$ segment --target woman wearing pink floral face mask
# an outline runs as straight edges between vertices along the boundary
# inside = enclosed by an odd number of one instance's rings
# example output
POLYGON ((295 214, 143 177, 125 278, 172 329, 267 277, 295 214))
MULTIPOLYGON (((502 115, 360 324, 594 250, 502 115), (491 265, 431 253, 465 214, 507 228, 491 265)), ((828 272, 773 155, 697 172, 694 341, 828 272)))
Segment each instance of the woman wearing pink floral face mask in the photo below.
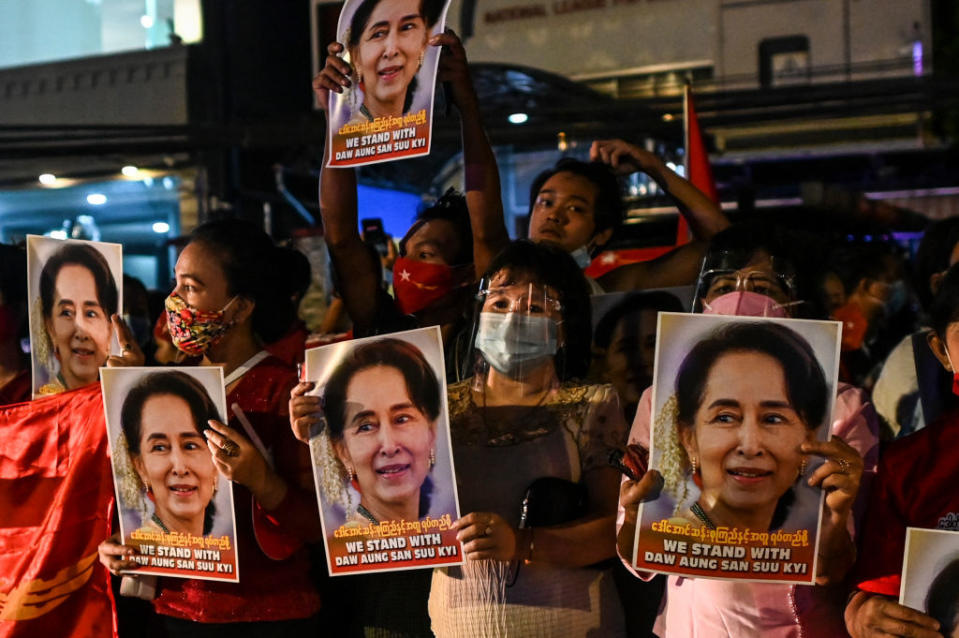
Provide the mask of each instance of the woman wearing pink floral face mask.
MULTIPOLYGON (((268 279, 276 272, 277 250, 265 232, 236 220, 207 223, 196 230, 175 265, 176 286, 166 301, 167 321, 173 343, 184 354, 203 357, 200 364, 223 367, 228 410, 234 414, 227 425, 211 419, 205 434, 208 451, 218 472, 233 482, 237 539, 242 580, 234 585, 201 580, 160 579, 154 606, 170 634, 225 635, 241 630, 240 623, 274 623, 269 627, 279 635, 315 635, 321 599, 309 576, 309 559, 304 543, 322 537, 316 503, 309 474, 309 451, 295 441, 287 424, 287 397, 296 380, 296 371, 264 350, 262 345, 279 337, 289 324, 294 312, 290 299, 268 279)), ((100 560, 113 572, 135 568, 130 549, 109 540, 100 545, 100 560)))
MULTIPOLYGON (((721 636, 758 635, 779 638, 800 634, 828 638, 846 636, 840 601, 845 599, 835 584, 843 580, 855 560, 853 533, 867 490, 877 462, 879 423, 862 390, 840 383, 831 418, 833 438, 826 442, 809 440, 801 444, 802 453, 824 456, 827 460, 808 481, 826 490, 816 587, 772 584, 757 584, 670 577, 655 629, 658 634, 680 637, 702 635, 721 636)), ((800 238, 771 227, 738 225, 717 234, 711 242, 697 286, 694 309, 705 313, 762 317, 817 317, 810 275, 803 266, 811 256, 802 252, 800 238)), ((654 471, 641 481, 624 480, 621 488, 617 546, 627 568, 645 579, 631 567, 637 503, 657 487, 654 471)), ((649 447, 651 402, 651 388, 641 398, 628 442, 649 447)))

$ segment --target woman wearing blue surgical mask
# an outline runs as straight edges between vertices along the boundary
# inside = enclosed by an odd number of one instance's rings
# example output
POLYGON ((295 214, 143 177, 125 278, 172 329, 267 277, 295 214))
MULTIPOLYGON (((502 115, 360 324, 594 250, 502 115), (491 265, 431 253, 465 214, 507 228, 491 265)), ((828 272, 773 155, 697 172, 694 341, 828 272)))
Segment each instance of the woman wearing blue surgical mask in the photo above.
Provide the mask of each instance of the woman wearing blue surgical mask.
POLYGON ((583 385, 570 380, 585 374, 589 356, 590 311, 587 282, 573 259, 559 247, 518 240, 494 259, 481 284, 474 327, 476 362, 473 378, 448 386, 449 409, 461 509, 468 513, 455 523, 465 558, 464 566, 435 570, 429 604, 432 628, 437 636, 515 635, 572 636, 624 634, 622 611, 609 569, 593 566, 614 556, 614 519, 618 475, 606 464, 610 451, 622 445, 626 429, 613 387, 583 385), (549 494, 529 486, 543 477, 551 479, 549 494), (536 513, 546 505, 564 512, 551 517, 536 513))
MULTIPOLYGON (((878 458, 878 421, 862 390, 840 383, 831 420, 832 440, 803 442, 802 454, 826 457, 822 467, 807 481, 825 490, 818 560, 817 586, 735 582, 670 576, 654 632, 672 637, 761 635, 771 638, 804 635, 828 638, 846 636, 841 604, 846 598, 841 584, 855 561, 854 535, 878 458)), ((713 237, 697 284, 694 311, 715 314, 784 318, 819 318, 825 314, 813 303, 814 278, 806 264, 816 263, 801 235, 766 226, 744 225, 732 227, 713 237)), ((651 577, 631 567, 637 504, 658 487, 655 471, 638 481, 624 480, 621 487, 618 550, 624 564, 640 578, 651 577)), ((628 442, 648 448, 650 439, 651 387, 641 397, 628 442)))

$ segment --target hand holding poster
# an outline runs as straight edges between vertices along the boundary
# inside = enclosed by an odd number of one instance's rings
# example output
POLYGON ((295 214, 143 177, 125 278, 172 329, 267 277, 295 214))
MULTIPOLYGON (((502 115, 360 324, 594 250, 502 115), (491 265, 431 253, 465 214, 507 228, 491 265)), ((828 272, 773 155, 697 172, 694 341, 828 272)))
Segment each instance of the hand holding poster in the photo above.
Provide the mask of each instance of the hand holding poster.
POLYGON ((27 265, 30 336, 34 397, 75 389, 96 382, 100 368, 111 354, 121 354, 115 337, 111 317, 122 309, 122 245, 76 240, 60 240, 38 236, 27 236, 27 265))
POLYGON ((939 630, 942 635, 948 637, 956 636, 959 631, 959 532, 947 530, 909 527, 906 532, 905 550, 899 603, 923 613, 939 622, 939 630))
POLYGON ((658 497, 640 505, 634 551, 637 569, 699 577, 811 584, 814 580, 824 492, 807 482, 824 459, 803 451, 803 446, 820 446, 827 437, 836 389, 840 324, 834 322, 660 313, 653 394, 653 427, 649 466, 662 474, 664 486, 658 497))
POLYGON ((225 422, 225 398, 222 371, 220 367, 201 367, 182 369, 117 367, 101 369, 103 398, 110 443, 122 541, 139 552, 132 558, 140 565, 134 573, 239 582, 234 513, 231 482, 218 473, 204 435, 209 419, 225 422))
MULTIPOLYGON (((341 93, 331 92, 328 106, 329 167, 356 166, 429 154, 435 79, 441 48, 427 44, 430 37, 443 32, 448 0, 346 0, 337 27, 337 40, 343 48, 342 60, 350 65, 349 86, 341 93)), ((321 73, 330 73, 330 61, 321 73)))
POLYGON ((330 575, 462 564, 461 549, 451 524, 459 518, 450 444, 444 362, 439 328, 434 327, 324 346, 306 351, 306 375, 315 382, 324 407, 325 426, 311 438, 310 445, 330 575))

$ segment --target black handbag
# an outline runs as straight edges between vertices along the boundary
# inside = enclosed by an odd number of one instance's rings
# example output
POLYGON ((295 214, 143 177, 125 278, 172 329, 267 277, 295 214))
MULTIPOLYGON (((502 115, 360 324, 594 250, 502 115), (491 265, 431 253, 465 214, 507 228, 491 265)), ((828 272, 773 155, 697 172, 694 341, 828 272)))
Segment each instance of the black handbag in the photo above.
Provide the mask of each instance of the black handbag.
POLYGON ((520 519, 518 528, 522 529, 530 527, 549 526, 571 521, 585 516, 587 512, 587 491, 584 484, 553 477, 545 477, 534 480, 527 489, 522 502, 520 519))

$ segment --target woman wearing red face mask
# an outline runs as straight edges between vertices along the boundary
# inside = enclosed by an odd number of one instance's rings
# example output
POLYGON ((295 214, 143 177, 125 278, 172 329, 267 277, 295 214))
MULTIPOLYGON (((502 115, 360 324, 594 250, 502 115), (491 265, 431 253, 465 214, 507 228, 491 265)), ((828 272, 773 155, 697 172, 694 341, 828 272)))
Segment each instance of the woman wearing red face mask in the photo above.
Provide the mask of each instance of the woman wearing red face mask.
MULTIPOLYGON (((681 636, 763 635, 778 638, 800 634, 827 638, 845 636, 840 602, 845 599, 840 584, 855 560, 854 535, 877 460, 878 428, 876 416, 861 390, 840 383, 831 422, 833 437, 829 442, 813 441, 802 444, 801 451, 828 459, 810 481, 826 490, 816 586, 741 583, 670 576, 656 627, 658 635, 681 636)), ((808 257, 795 234, 760 226, 734 226, 717 235, 710 244, 697 288, 694 308, 704 313, 776 317, 816 317, 816 310, 810 302, 813 278, 800 266, 808 257)), ((625 480, 621 486, 618 542, 620 555, 630 571, 638 502, 657 487, 656 473, 650 472, 640 482, 625 480)), ((648 389, 641 399, 628 441, 649 448, 651 393, 648 389)))
MULTIPOLYGON (((959 440, 959 409, 953 407, 920 431, 895 442, 885 450, 864 522, 860 555, 864 558, 858 563, 854 578, 859 590, 850 599, 845 613, 847 629, 853 638, 880 636, 912 636, 922 638, 941 636, 939 622, 930 616, 898 604, 906 528, 917 527, 959 530, 959 499, 952 487, 959 478, 959 465, 955 461, 955 450, 959 440)), ((928 346, 943 368, 953 378, 952 393, 959 396, 959 265, 954 265, 947 272, 930 310, 930 331, 928 346)))
MULTIPOLYGON (((176 286, 166 301, 168 325, 173 344, 186 355, 202 357, 201 365, 215 365, 223 367, 229 410, 234 413, 227 426, 213 421, 205 437, 217 471, 233 481, 240 583, 236 584, 200 580, 160 579, 154 604, 170 635, 249 635, 315 635, 320 598, 308 575, 309 561, 303 542, 320 538, 321 532, 312 483, 308 451, 293 439, 286 421, 287 397, 297 378, 294 370, 262 349, 263 343, 275 339, 289 323, 289 299, 269 283, 277 251, 263 232, 236 220, 209 223, 197 228, 175 266, 176 286)), ((100 547, 101 561, 113 572, 135 568, 130 549, 106 540, 100 547)))
MULTIPOLYGON (((451 31, 430 38, 427 46, 442 46, 438 79, 451 89, 446 96, 460 112, 465 168, 465 196, 455 196, 449 192, 421 214, 399 244, 399 255, 393 269, 396 304, 379 288, 380 263, 363 243, 357 228, 356 180, 354 169, 324 167, 321 176, 321 207, 325 236, 338 279, 338 287, 358 337, 424 326, 441 325, 449 359, 455 357, 458 348, 450 347, 470 299, 469 285, 509 239, 503 220, 498 169, 479 117, 478 101, 470 78, 462 43, 451 31)), ((341 93, 353 85, 353 68, 340 57, 343 45, 332 43, 324 68, 313 83, 319 104, 326 105, 329 91, 341 93)))

